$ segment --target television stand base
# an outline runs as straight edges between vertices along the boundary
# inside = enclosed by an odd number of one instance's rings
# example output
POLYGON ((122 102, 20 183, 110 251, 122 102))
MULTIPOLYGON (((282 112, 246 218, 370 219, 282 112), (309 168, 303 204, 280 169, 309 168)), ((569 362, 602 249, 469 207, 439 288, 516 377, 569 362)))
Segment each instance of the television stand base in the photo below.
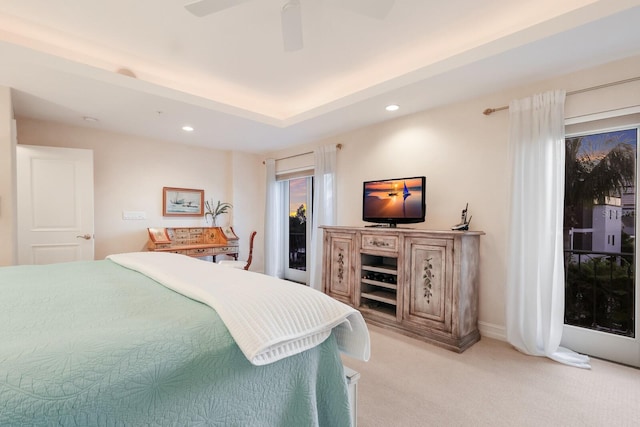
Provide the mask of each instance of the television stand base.
POLYGON ((480 272, 480 238, 484 233, 480 231, 412 230, 400 228, 372 228, 328 226, 321 226, 324 235, 323 292, 359 310, 366 321, 432 343, 457 352, 463 352, 480 338, 478 327, 478 303, 480 272))

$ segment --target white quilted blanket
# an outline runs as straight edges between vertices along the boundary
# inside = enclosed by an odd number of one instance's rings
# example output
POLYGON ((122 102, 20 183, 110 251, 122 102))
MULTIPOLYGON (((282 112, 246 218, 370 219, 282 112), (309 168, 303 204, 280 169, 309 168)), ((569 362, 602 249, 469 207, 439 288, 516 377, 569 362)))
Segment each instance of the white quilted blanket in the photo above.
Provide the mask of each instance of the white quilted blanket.
POLYGON ((222 266, 181 255, 156 252, 138 252, 111 255, 106 258, 124 267, 140 272, 165 286, 190 298, 206 304, 216 310, 245 356, 253 365, 264 365, 304 351, 321 343, 334 331, 340 350, 348 356, 368 361, 370 354, 369 332, 359 311, 306 286, 257 273, 222 266))

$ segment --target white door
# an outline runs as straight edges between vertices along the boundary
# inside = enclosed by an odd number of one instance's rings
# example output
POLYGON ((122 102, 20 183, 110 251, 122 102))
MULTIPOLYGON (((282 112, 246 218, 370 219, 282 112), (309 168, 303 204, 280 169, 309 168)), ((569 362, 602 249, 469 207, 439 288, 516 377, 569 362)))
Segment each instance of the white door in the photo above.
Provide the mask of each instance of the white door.
POLYGON ((17 145, 17 204, 18 264, 45 264, 94 259, 94 217, 93 194, 93 154, 92 150, 17 145))

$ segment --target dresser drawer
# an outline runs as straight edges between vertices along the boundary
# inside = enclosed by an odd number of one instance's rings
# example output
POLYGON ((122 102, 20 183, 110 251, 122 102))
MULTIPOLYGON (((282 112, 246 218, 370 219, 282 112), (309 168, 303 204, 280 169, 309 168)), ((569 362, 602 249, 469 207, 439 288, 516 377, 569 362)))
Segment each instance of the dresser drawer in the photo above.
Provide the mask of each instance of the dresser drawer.
POLYGON ((198 248, 194 249, 189 249, 187 250, 187 254, 193 256, 203 256, 212 255, 214 254, 213 249, 214 248, 198 248))
POLYGON ((171 248, 171 244, 169 243, 167 244, 156 244, 152 246, 149 246, 149 249, 152 250, 156 250, 169 249, 171 248))
POLYGON ((193 229, 189 234, 189 236, 188 237, 191 242, 191 243, 195 244, 199 243, 203 243, 203 235, 202 231, 198 232, 194 232, 193 229))
MULTIPOLYGON (((175 239, 188 239, 190 235, 189 229, 185 228, 177 228, 173 229, 173 234, 175 239)), ((174 240, 173 237, 172 240, 174 240)))
POLYGON ((161 252, 173 253, 177 254, 188 255, 188 251, 186 250, 182 250, 174 249, 172 250, 164 250, 161 252))
POLYGON ((213 253, 214 255, 219 254, 227 254, 238 253, 238 247, 236 246, 227 246, 223 247, 217 247, 213 248, 213 253))
POLYGON ((389 236, 377 234, 377 235, 362 233, 362 241, 361 246, 363 250, 373 250, 380 251, 397 252, 399 247, 399 237, 396 235, 389 235, 389 236))

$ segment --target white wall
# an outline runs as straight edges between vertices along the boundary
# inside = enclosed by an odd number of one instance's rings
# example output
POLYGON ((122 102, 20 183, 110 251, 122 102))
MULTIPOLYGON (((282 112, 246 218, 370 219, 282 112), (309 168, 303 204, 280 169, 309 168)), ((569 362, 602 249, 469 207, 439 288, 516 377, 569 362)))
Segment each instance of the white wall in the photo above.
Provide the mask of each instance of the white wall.
MULTIPOLYGON (((80 127, 73 127, 47 122, 19 118, 17 126, 19 144, 93 149, 94 153, 95 211, 95 257, 99 260, 112 253, 144 250, 148 239, 146 227, 205 226, 204 217, 162 217, 162 190, 163 186, 184 188, 205 189, 205 198, 231 202, 234 206, 231 216, 223 215, 218 225, 232 223, 241 240, 241 256, 246 256, 248 244, 247 237, 251 230, 257 227, 255 220, 264 209, 264 205, 254 193, 242 193, 242 189, 250 186, 242 179, 247 170, 259 170, 260 159, 252 155, 174 144, 127 135, 106 132, 80 127), (122 220, 122 213, 124 211, 146 211, 147 220, 122 220), (243 168, 234 174, 233 167, 243 168)), ((255 186, 257 178, 251 175, 251 187, 255 186)))
POLYGON ((266 183, 265 176, 265 169, 258 156, 237 152, 231 153, 232 184, 231 193, 233 197, 231 201, 233 205, 233 225, 240 238, 241 243, 240 258, 245 260, 248 254, 248 242, 251 231, 257 231, 254 244, 253 260, 250 269, 254 271, 264 272, 264 252, 269 249, 264 247, 264 228, 265 194, 266 183))
POLYGON ((13 112, 10 89, 6 87, 0 87, 0 242, 0 266, 13 265, 16 258, 16 242, 14 222, 15 222, 15 187, 13 183, 15 179, 15 137, 13 127, 13 112))
MULTIPOLYGON (((298 148, 298 152, 304 152, 317 145, 342 143, 343 148, 338 153, 338 224, 354 226, 364 225, 361 219, 362 197, 362 182, 366 180, 421 175, 427 177, 427 221, 414 227, 428 229, 446 229, 459 222, 461 209, 469 202, 469 214, 473 216, 470 229, 483 231, 487 234, 481 238, 481 262, 479 315, 481 334, 504 339, 507 248, 510 173, 508 145, 508 111, 499 111, 488 117, 481 113, 488 107, 501 107, 516 99, 556 88, 570 91, 634 77, 640 75, 640 56, 548 81, 544 81, 481 98, 398 118, 376 125, 344 134, 298 148)), ((614 109, 640 105, 640 81, 567 97, 566 117, 577 117, 614 109)), ((277 157, 295 154, 295 149, 270 154, 266 157, 277 157)))

